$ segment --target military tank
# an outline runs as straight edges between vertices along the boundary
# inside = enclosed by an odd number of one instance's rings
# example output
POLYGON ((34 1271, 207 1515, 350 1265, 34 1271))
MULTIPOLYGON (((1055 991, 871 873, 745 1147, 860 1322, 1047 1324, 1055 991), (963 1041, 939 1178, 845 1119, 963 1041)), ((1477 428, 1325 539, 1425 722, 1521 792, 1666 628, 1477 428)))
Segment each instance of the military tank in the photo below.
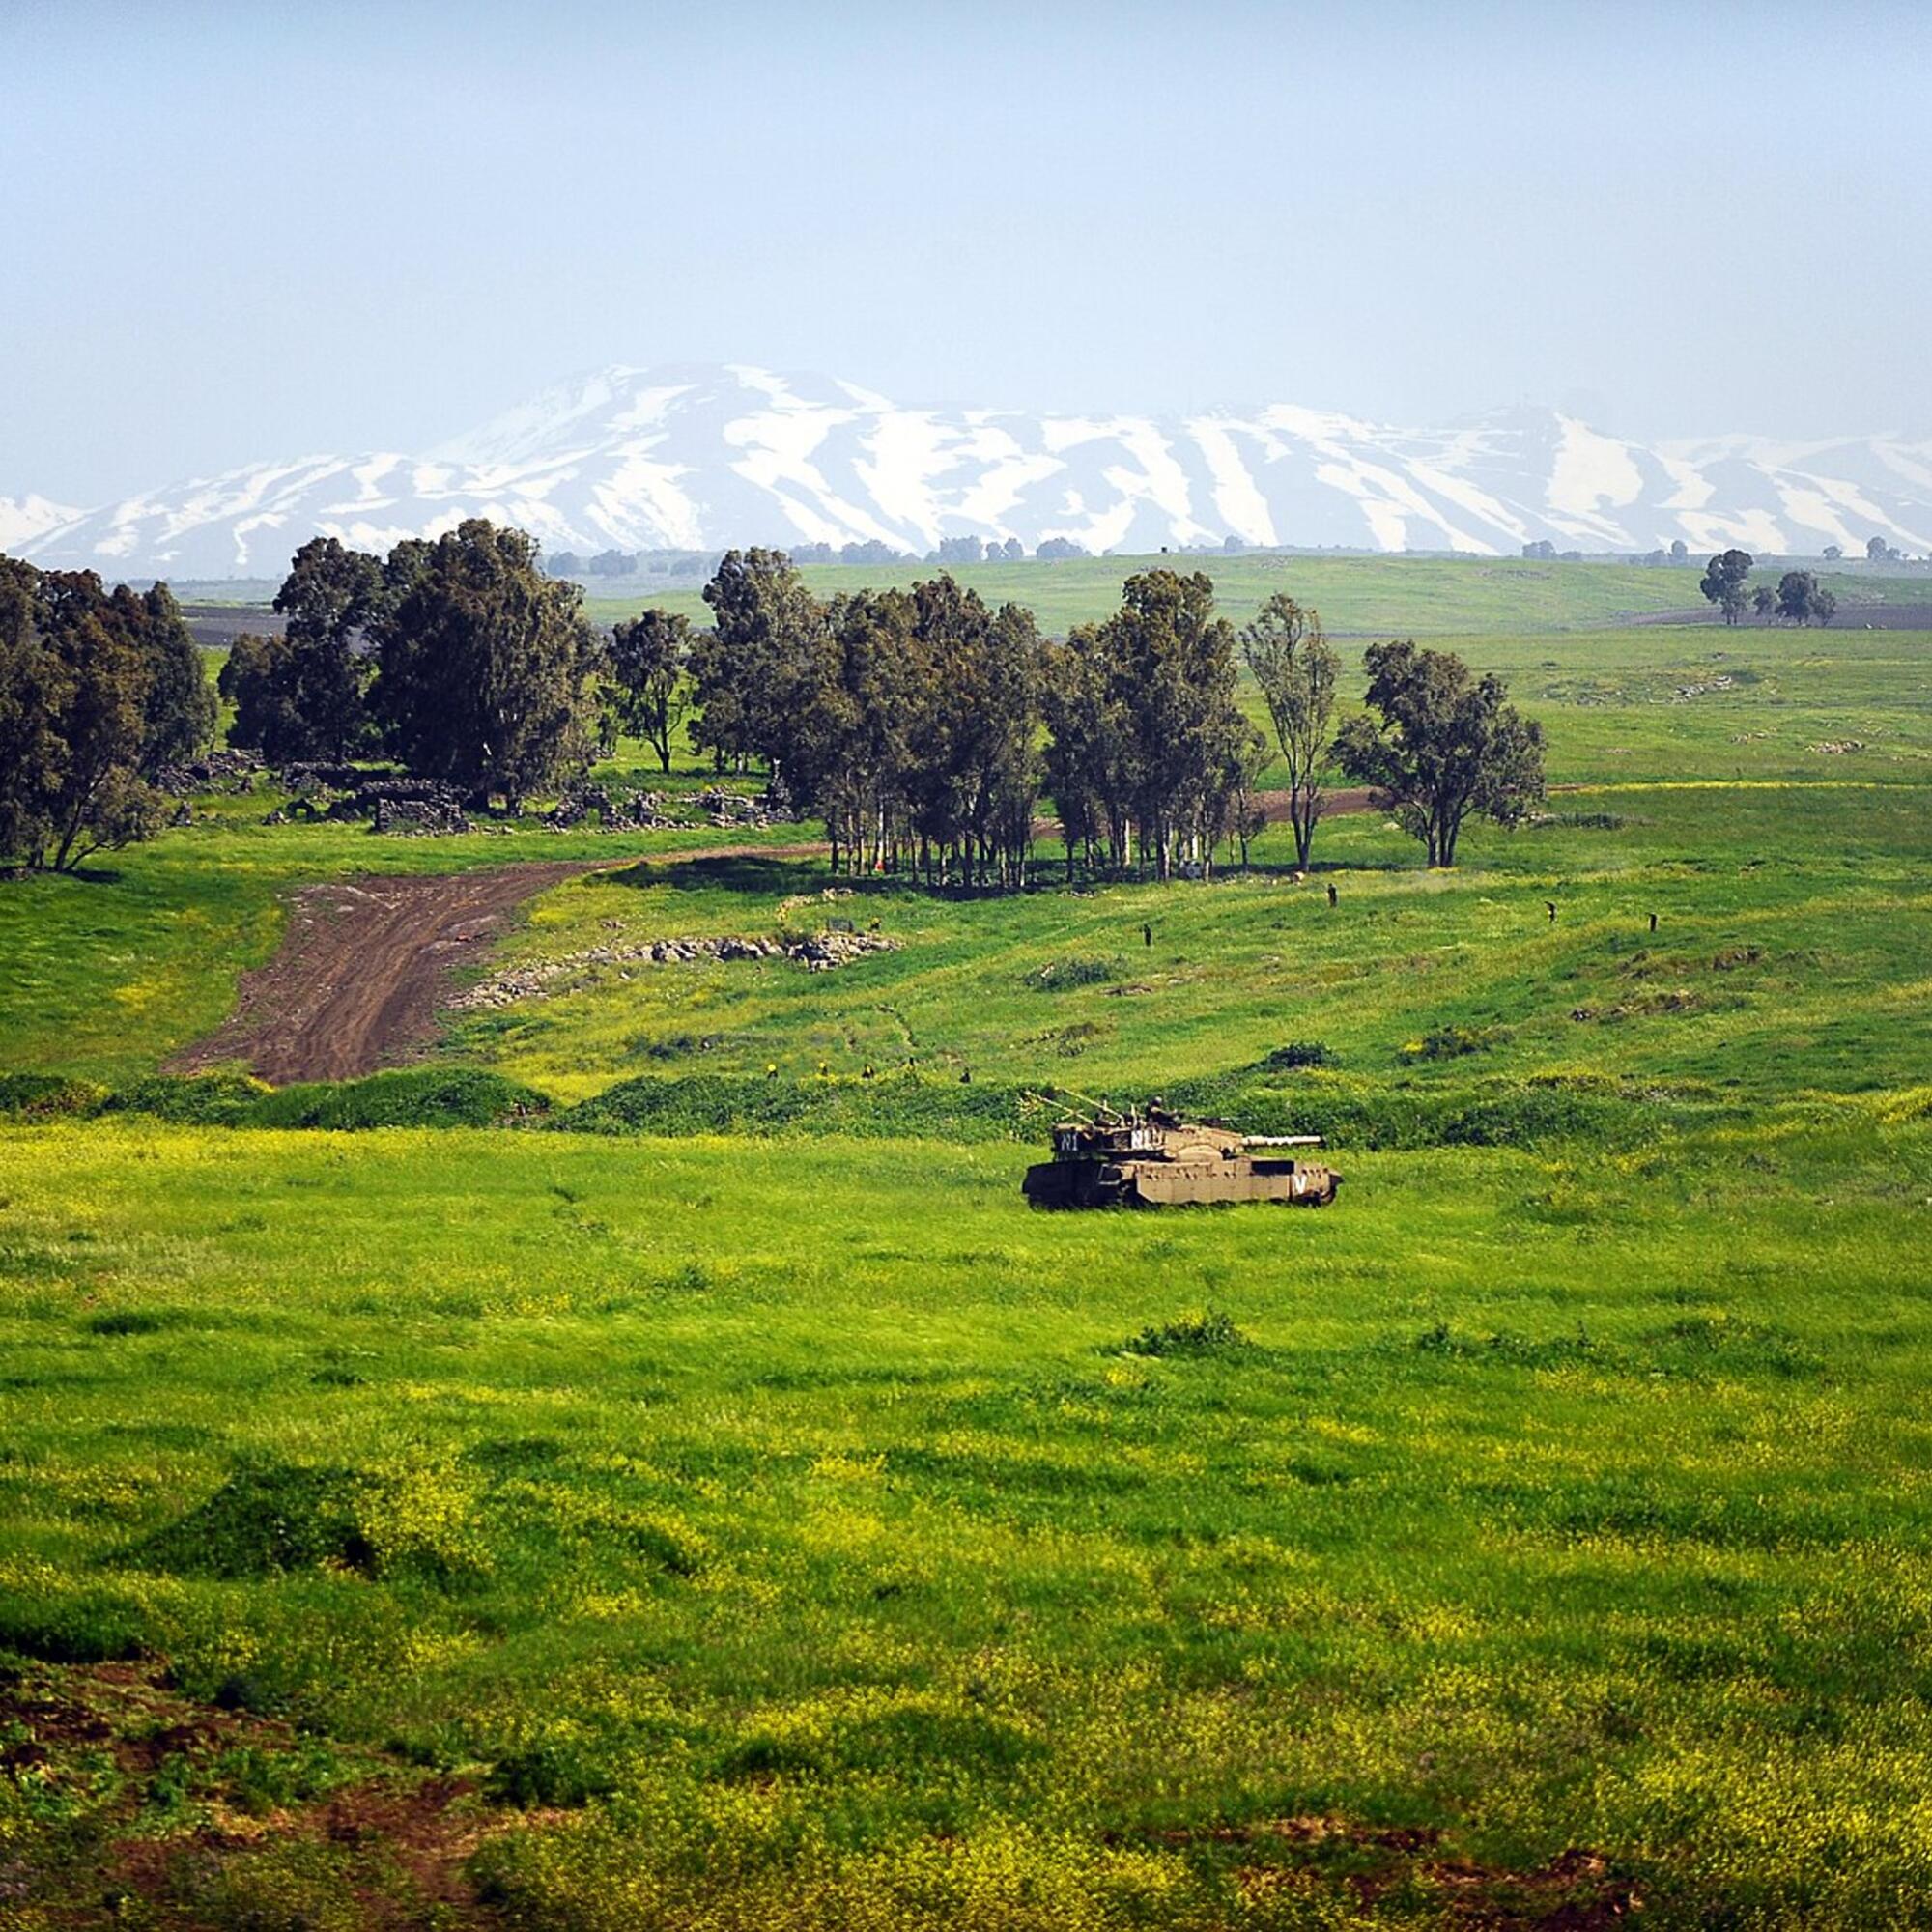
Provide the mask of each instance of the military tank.
POLYGON ((1326 1165, 1275 1151, 1321 1145, 1321 1136, 1249 1136, 1219 1123, 1186 1122, 1156 1097, 1145 1107, 1120 1112, 1094 1102, 1092 1119, 1061 1120, 1052 1129, 1053 1159, 1028 1168, 1022 1191, 1034 1207, 1045 1208, 1171 1206, 1256 1202, 1320 1207, 1333 1203, 1342 1178, 1326 1165))

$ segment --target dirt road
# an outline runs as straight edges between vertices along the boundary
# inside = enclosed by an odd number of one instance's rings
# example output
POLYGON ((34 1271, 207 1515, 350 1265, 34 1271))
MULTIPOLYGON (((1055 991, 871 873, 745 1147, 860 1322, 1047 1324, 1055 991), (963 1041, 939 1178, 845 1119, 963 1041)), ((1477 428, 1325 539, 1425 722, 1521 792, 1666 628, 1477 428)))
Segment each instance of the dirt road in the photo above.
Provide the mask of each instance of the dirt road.
POLYGON ((581 865, 535 863, 446 875, 349 877, 300 889, 293 896, 281 945, 269 964, 242 976, 235 1011, 216 1033, 177 1056, 170 1070, 189 1071, 239 1059, 270 1083, 353 1077, 400 1061, 435 1037, 435 1018, 450 971, 500 934, 508 916, 522 901, 583 868, 581 865))
MULTIPOLYGON (((237 1060, 272 1084, 355 1077, 405 1062, 433 1041, 453 969, 482 955, 522 902, 570 877, 606 867, 576 862, 533 862, 451 874, 348 877, 300 889, 293 895, 282 943, 271 961, 242 977, 235 1010, 221 1028, 170 1061, 169 1071, 191 1072, 237 1060)), ((611 867, 744 857, 822 855, 826 847, 737 844, 608 862, 611 867)))

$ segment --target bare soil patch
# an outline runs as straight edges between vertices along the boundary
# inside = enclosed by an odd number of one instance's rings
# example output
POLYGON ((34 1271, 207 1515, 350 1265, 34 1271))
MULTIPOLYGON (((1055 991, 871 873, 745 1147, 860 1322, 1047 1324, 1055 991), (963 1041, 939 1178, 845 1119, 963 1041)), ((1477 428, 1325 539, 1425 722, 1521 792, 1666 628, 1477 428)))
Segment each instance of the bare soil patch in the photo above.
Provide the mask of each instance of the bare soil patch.
POLYGON ((407 1062, 434 1044, 455 970, 482 956, 523 902, 567 878, 597 870, 765 856, 822 856, 825 846, 776 846, 745 843, 600 862, 535 862, 445 874, 345 877, 298 889, 291 897, 287 928, 273 959, 242 977, 235 1010, 216 1032, 174 1057, 166 1070, 188 1073, 239 1061, 270 1084, 353 1078, 407 1062))
POLYGON ((531 863, 444 875, 347 877, 300 889, 293 895, 284 938, 271 961, 242 977, 235 1011, 217 1032, 177 1056, 169 1070, 191 1071, 240 1060, 271 1084, 355 1077, 396 1064, 432 1042, 450 974, 501 933, 511 913, 525 900, 587 867, 575 863, 531 863))

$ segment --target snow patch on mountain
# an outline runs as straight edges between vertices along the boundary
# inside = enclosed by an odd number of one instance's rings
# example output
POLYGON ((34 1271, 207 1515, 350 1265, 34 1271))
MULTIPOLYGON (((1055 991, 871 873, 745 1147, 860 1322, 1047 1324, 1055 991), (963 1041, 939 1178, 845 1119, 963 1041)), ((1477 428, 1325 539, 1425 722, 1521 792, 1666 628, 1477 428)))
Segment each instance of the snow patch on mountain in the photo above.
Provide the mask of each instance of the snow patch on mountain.
POLYGON ((1235 539, 1249 544, 1512 554, 1530 540, 1592 552, 1647 552, 1680 537, 1692 546, 1804 553, 1833 542, 1857 552, 1873 533, 1913 553, 1932 549, 1932 442, 1895 436, 1804 442, 1736 436, 1643 446, 1554 412, 1517 408, 1433 430, 1410 430, 1287 402, 1166 417, 902 408, 863 385, 734 364, 607 369, 554 386, 461 436, 415 455, 384 451, 255 464, 77 512, 35 497, 0 498, 0 546, 50 565, 180 576, 279 575, 296 547, 320 533, 373 551, 479 516, 526 528, 548 550, 577 552, 877 541, 922 554, 953 534, 1036 546, 1050 536, 1131 554, 1235 539))
POLYGON ((17 498, 0 497, 0 552, 20 552, 39 537, 74 520, 81 513, 72 507, 59 504, 38 495, 27 495, 17 498))

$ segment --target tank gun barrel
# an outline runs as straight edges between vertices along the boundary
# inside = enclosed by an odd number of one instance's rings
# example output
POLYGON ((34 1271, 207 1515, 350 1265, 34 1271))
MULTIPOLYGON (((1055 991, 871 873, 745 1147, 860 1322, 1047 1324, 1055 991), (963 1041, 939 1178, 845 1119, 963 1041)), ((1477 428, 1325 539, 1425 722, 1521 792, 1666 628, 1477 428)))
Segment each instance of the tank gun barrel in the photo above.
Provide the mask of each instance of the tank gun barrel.
POLYGON ((1096 1099, 1069 1087, 1061 1086, 1057 1091, 1091 1110, 1096 1117, 1109 1116, 1119 1118, 1114 1109, 1105 1101, 1096 1099))

